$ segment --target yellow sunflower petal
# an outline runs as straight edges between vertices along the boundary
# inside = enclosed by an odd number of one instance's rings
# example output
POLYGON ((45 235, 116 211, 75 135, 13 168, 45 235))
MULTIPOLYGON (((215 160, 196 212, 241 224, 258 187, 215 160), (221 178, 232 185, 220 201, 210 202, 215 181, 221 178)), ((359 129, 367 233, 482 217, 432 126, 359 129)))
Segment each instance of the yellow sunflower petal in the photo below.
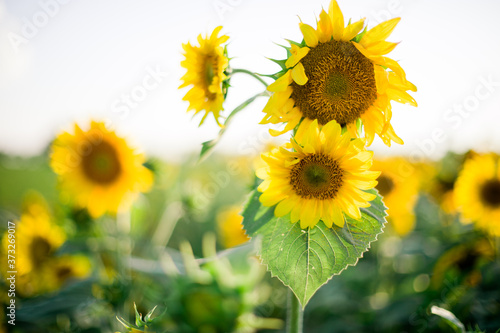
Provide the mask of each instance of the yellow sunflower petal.
POLYGON ((267 87, 267 90, 273 92, 281 92, 286 90, 286 89, 292 82, 291 70, 289 70, 274 82, 267 87))
POLYGON ((318 37, 316 32, 314 28, 307 24, 301 23, 300 22, 299 26, 302 33, 307 46, 312 48, 317 46, 318 42, 318 37))
POLYGON ((295 207, 296 203, 295 201, 288 199, 284 199, 283 201, 279 202, 275 209, 275 214, 278 218, 279 217, 283 216, 291 212, 291 210, 295 207))
POLYGON ((332 27, 332 20, 331 20, 329 15, 323 10, 322 10, 319 16, 318 28, 319 42, 324 43, 330 41, 332 37, 333 28, 332 27))
POLYGON ((332 27, 333 31, 332 34, 334 39, 337 40, 342 40, 342 39, 344 32, 344 18, 342 13, 336 0, 332 0, 330 3, 329 7, 329 11, 328 13, 332 21, 332 27))
POLYGON ((310 48, 306 47, 302 47, 302 48, 294 44, 293 43, 291 47, 291 51, 292 55, 286 60, 285 65, 287 68, 291 68, 295 66, 299 61, 307 55, 310 50, 310 48))
POLYGON ((352 39, 363 29, 364 25, 365 18, 364 18, 360 20, 347 26, 344 31, 344 34, 341 40, 346 42, 351 40, 352 39))
POLYGON ((303 63, 298 63, 293 69, 291 75, 293 79, 296 83, 300 85, 304 85, 307 83, 308 79, 305 73, 305 70, 303 65, 301 64, 303 63))
POLYGON ((396 18, 383 22, 379 24, 373 28, 367 31, 360 41, 361 44, 366 47, 366 46, 376 42, 384 41, 392 32, 401 19, 399 18, 396 18))

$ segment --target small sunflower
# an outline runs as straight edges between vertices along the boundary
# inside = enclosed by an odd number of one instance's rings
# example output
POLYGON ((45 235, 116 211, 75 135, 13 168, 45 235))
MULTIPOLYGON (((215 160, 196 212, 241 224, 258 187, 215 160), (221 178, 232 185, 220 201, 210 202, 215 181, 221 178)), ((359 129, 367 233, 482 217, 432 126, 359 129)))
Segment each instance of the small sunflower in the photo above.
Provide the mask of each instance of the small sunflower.
POLYGON ((376 188, 383 197, 385 205, 388 207, 388 220, 394 231, 401 236, 405 236, 414 229, 415 223, 415 215, 413 210, 417 200, 420 186, 419 179, 415 173, 407 174, 409 162, 401 158, 387 158, 387 159, 374 160, 373 169, 381 171, 376 188))
POLYGON ((316 119, 301 138, 293 137, 289 143, 262 156, 267 166, 257 170, 257 176, 264 180, 258 188, 262 193, 260 200, 264 206, 272 206, 277 205, 274 212, 278 217, 291 213, 291 222, 294 223, 300 220, 300 228, 314 227, 320 219, 330 228, 334 224, 340 227, 344 226, 344 214, 357 220, 361 218, 360 207, 369 207, 375 195, 363 191, 375 187, 377 183, 376 179, 380 172, 370 171, 373 153, 365 150, 364 140, 360 139, 351 140, 349 133, 341 134, 341 126, 333 121, 320 128, 316 119), (294 151, 286 150, 293 147, 294 151))
MULTIPOLYGON (((396 134, 390 122, 392 115, 390 100, 415 106, 418 104, 406 91, 416 91, 416 87, 406 79, 405 72, 397 62, 385 56, 394 49, 397 44, 385 40, 391 33, 400 19, 396 18, 382 23, 367 31, 364 27, 364 19, 344 26, 344 17, 336 1, 332 0, 330 4, 328 13, 323 10, 320 14, 316 29, 304 23, 299 23, 304 40, 300 43, 290 42, 292 47, 288 49, 288 57, 282 66, 281 76, 267 88, 273 93, 263 111, 266 114, 261 123, 287 123, 283 131, 270 130, 272 135, 278 135, 293 129, 298 125, 307 128, 315 119, 320 126, 334 120, 349 130, 352 136, 358 135, 356 123, 361 119, 368 145, 372 143, 375 134, 379 135, 386 145, 390 146, 392 140, 400 145, 404 143, 396 134)), ((301 135, 300 128, 297 135, 301 135)))
POLYGON ((467 160, 455 184, 454 195, 455 202, 459 208, 466 223, 474 222, 476 226, 493 236, 500 236, 500 159, 498 155, 492 154, 477 155, 467 160))
POLYGON ((478 154, 471 150, 464 154, 459 154, 448 152, 440 161, 427 166, 428 173, 427 177, 428 181, 424 187, 435 200, 445 214, 450 215, 450 217, 445 217, 448 221, 446 222, 452 222, 458 212, 458 209, 455 201, 454 188, 459 173, 463 168, 464 162, 478 154))
POLYGON ((186 74, 180 79, 185 82, 178 88, 183 88, 188 86, 192 86, 182 100, 190 102, 188 111, 194 110, 196 114, 204 110, 205 113, 200 123, 200 126, 204 121, 209 113, 213 113, 215 119, 218 125, 222 126, 219 121, 220 113, 223 109, 222 105, 227 92, 228 82, 227 72, 229 61, 226 50, 222 45, 230 38, 224 35, 217 37, 223 26, 218 26, 212 33, 210 37, 207 35, 204 39, 201 34, 198 37, 199 46, 194 46, 189 43, 183 45, 185 60, 181 62, 181 66, 187 70, 186 74))
MULTIPOLYGON (((20 277, 33 272, 39 271, 45 263, 64 242, 66 239, 66 235, 62 229, 54 223, 48 210, 42 204, 34 202, 26 205, 26 209, 17 223, 16 228, 16 269, 20 277)), ((3 247, 6 254, 8 247, 8 238, 6 233, 3 238, 3 247)))
POLYGON ((495 257, 495 250, 492 246, 490 241, 486 239, 481 238, 476 240, 461 243, 448 250, 439 258, 434 267, 431 282, 435 289, 442 287, 447 275, 451 271, 455 271, 460 275, 464 277, 467 284, 472 285, 476 285, 482 280, 481 271, 481 267, 486 263, 494 261, 495 257))
POLYGON ((217 218, 218 232, 221 238, 221 242, 225 248, 229 248, 237 246, 242 244, 248 241, 249 237, 245 233, 243 229, 242 223, 243 217, 239 214, 241 211, 241 206, 236 206, 234 207, 230 207, 224 210, 217 214, 217 218))
POLYGON ((44 291, 53 291, 59 289, 71 280, 83 279, 89 276, 91 271, 91 264, 88 258, 82 255, 63 255, 65 256, 55 257, 48 261, 43 270, 39 276, 44 283, 43 285, 44 291))
POLYGON ((87 208, 91 216, 95 218, 100 216, 107 212, 115 213, 122 209, 127 209, 138 194, 149 190, 153 181, 153 173, 144 166, 145 157, 131 149, 125 140, 114 133, 106 129, 103 123, 92 122, 89 131, 84 131, 75 123, 74 133, 64 132, 57 137, 52 146, 51 161, 52 168, 59 176, 60 187, 63 193, 70 197, 74 204, 81 208, 87 208))

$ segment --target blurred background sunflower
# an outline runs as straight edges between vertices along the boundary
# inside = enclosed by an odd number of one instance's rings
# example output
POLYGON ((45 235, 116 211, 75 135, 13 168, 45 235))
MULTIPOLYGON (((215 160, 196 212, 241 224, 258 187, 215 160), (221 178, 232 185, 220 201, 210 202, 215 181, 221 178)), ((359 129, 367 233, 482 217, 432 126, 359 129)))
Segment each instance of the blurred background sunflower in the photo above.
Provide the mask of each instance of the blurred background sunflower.
MULTIPOLYGON (((298 58, 305 46, 290 48, 290 55, 280 46, 304 39, 297 20, 317 31, 317 17, 323 30, 329 1, 239 1, 143 2, 135 0, 85 1, 39 0, 0 0, 0 218, 1 252, 0 332, 113 332, 129 330, 115 318, 131 323, 131 330, 147 331, 136 323, 135 302, 141 323, 152 320, 157 332, 201 331, 284 332, 286 289, 255 263, 254 241, 244 236, 238 211, 250 191, 261 183, 254 170, 263 166, 259 155, 290 140, 288 134, 274 139, 261 123, 267 98, 258 99, 234 117, 209 157, 199 162, 200 145, 217 137, 223 118, 249 97, 263 92, 263 83, 245 75, 231 76, 231 67, 271 75, 283 69, 271 59, 298 58), (9 325, 10 284, 7 278, 9 220, 16 226, 16 326, 9 325), (216 234, 215 248, 208 256, 203 241, 207 234, 216 234), (194 117, 185 110, 203 113, 194 117)), ((379 44, 391 50, 388 56, 398 62, 417 89, 390 78, 398 87, 392 96, 407 92, 418 102, 418 109, 399 103, 391 104, 390 125, 406 144, 389 148, 376 135, 371 146, 376 157, 385 156, 371 168, 382 172, 377 185, 389 209, 389 221, 384 232, 355 267, 334 278, 312 298, 304 314, 304 326, 310 332, 373 332, 452 332, 445 320, 428 312, 433 304, 451 311, 469 331, 496 332, 500 326, 499 249, 497 204, 500 104, 500 44, 496 42, 500 27, 496 22, 500 3, 489 1, 473 2, 417 1, 339 1, 345 27, 361 21, 369 30, 384 22, 398 22, 391 35, 379 44), (436 31, 454 31, 434 38, 436 31)), ((385 109, 377 111, 373 132, 391 133, 385 109)), ((293 75, 303 82, 311 63, 293 75)), ((262 80, 271 85, 274 79, 263 76, 262 80)), ((383 95, 384 87, 376 87, 378 95, 383 95)))

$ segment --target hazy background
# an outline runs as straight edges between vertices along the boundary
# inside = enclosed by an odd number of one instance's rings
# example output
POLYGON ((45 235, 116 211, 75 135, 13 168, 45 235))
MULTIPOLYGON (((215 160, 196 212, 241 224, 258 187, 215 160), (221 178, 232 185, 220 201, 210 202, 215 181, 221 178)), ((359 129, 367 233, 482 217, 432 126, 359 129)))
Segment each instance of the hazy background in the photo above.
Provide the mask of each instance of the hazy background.
MULTIPOLYGON (((181 100, 187 90, 177 90, 183 71, 179 63, 182 59, 182 42, 195 41, 198 34, 210 32, 218 25, 224 25, 223 33, 230 36, 229 52, 232 68, 243 68, 262 73, 274 73, 278 67, 265 58, 285 58, 285 51, 275 44, 285 44, 284 38, 300 41, 299 19, 314 26, 316 17, 323 7, 328 8, 329 0, 203 0, 191 1, 129 0, 0 0, 0 152, 19 155, 40 154, 61 129, 67 129, 75 121, 85 122, 91 117, 105 120, 149 154, 169 160, 178 160, 184 155, 199 151, 200 143, 215 137, 218 129, 211 117, 198 129, 199 118, 186 113, 187 103, 181 100), (157 83, 132 107, 124 108, 122 98, 141 86, 151 72, 157 72, 157 83)), ((407 144, 387 149, 378 138, 372 147, 380 154, 406 154, 416 160, 424 156, 440 157, 448 148, 459 152, 472 148, 479 150, 500 150, 500 133, 497 129, 500 119, 500 26, 498 22, 500 1, 473 1, 339 0, 346 19, 366 17, 370 27, 389 18, 399 16, 403 18, 389 40, 402 42, 389 56, 399 61, 410 80, 420 89, 413 95, 419 104, 418 108, 393 103, 393 126, 407 144)), ((245 154, 257 151, 268 138, 266 127, 257 124, 263 116, 261 111, 266 99, 261 99, 237 117, 217 149, 229 153, 245 154)), ((260 84, 241 75, 234 77, 225 108, 229 111, 245 99, 262 89, 260 84)))

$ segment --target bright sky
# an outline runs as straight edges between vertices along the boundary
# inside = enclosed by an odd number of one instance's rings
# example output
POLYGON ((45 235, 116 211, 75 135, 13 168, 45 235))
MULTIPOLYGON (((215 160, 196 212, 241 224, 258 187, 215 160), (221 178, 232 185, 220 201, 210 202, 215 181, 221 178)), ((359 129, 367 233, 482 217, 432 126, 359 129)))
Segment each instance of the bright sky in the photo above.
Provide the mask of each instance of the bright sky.
MULTIPOLYGON (((262 73, 274 73, 278 67, 265 58, 285 58, 284 50, 275 44, 285 44, 284 39, 300 40, 299 19, 315 27, 315 18, 323 7, 328 8, 329 0, 190 0, 186 1, 148 0, 0 0, 0 152, 24 155, 40 153, 61 129, 68 128, 74 121, 85 122, 91 117, 105 120, 149 154, 172 160, 200 149, 200 143, 215 137, 218 129, 212 118, 198 129, 199 118, 186 113, 187 103, 181 100, 187 90, 177 90, 183 71, 179 64, 182 59, 182 43, 196 40, 198 33, 207 33, 220 24, 224 26, 223 33, 230 36, 229 52, 232 68, 243 68, 262 73), (133 101, 133 107, 124 107, 123 97, 136 89, 147 92, 139 100, 133 101)), ((409 78, 420 89, 413 95, 419 104, 418 108, 393 103, 393 127, 407 144, 385 148, 379 139, 372 147, 380 154, 405 154, 417 158, 423 156, 438 157, 448 150, 463 151, 469 148, 500 151, 500 48, 499 1, 361 0, 338 0, 344 15, 355 20, 366 16, 369 27, 389 18, 400 16, 402 20, 389 40, 402 42, 390 56, 400 62, 409 78)), ((240 154, 254 152, 268 140, 266 127, 259 124, 265 99, 260 99, 236 118, 218 147, 220 151, 240 154)), ((229 111, 244 100, 263 89, 254 79, 242 75, 234 77, 225 108, 229 111)))

